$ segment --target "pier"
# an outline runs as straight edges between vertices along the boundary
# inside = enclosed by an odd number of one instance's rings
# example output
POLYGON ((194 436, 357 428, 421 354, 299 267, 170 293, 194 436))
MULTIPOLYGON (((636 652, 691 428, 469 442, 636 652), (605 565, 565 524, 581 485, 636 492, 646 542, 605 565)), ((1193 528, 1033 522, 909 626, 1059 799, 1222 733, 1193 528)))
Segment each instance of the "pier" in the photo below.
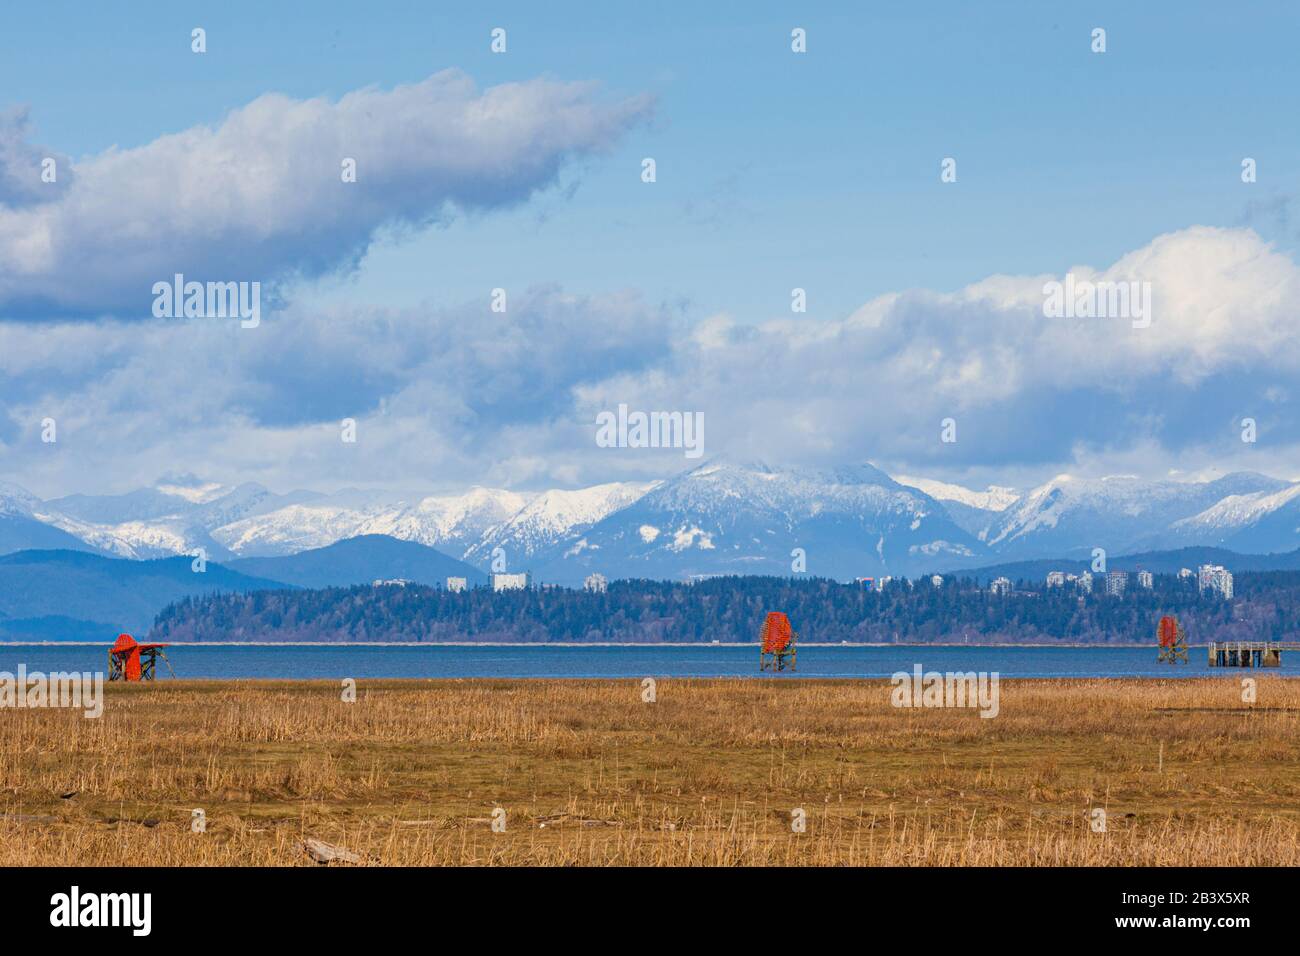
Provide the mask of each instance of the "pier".
POLYGON ((1208 643, 1208 663, 1210 667, 1237 667, 1248 668, 1281 666, 1281 650, 1286 649, 1300 649, 1300 643, 1252 641, 1223 641, 1208 643))

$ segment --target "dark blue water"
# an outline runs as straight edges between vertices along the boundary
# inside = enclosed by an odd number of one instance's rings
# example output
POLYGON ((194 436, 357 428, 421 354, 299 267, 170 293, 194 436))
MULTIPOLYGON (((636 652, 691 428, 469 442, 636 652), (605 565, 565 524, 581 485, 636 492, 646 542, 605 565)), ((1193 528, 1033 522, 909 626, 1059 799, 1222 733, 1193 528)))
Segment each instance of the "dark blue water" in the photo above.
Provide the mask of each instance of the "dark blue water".
MULTIPOLYGON (((750 677, 759 675, 757 645, 575 647, 565 646, 216 646, 172 645, 167 652, 177 676, 185 678, 557 678, 750 677)), ((921 665, 926 671, 995 671, 1005 677, 1165 677, 1218 676, 1240 679, 1241 669, 1209 668, 1205 648, 1189 648, 1190 664, 1157 664, 1155 648, 998 647, 868 647, 803 645, 799 650, 796 674, 768 674, 764 677, 880 678, 921 665)), ((15 672, 21 662, 30 671, 105 671, 107 645, 0 645, 0 671, 15 672)), ((1283 653, 1283 667, 1255 673, 1284 676, 1300 673, 1300 651, 1283 653)), ((170 677, 160 660, 160 678, 170 677)))

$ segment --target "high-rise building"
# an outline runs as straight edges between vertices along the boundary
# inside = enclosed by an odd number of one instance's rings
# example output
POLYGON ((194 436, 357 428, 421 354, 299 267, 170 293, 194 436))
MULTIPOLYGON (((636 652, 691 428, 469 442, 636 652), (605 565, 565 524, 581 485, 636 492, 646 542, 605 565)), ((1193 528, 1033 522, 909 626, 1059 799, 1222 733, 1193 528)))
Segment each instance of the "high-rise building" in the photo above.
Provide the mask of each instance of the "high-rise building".
POLYGON ((1149 590, 1153 589, 1154 581, 1152 572, 1143 570, 1137 572, 1137 583, 1140 588, 1149 590))
POLYGON ((1127 588, 1128 578, 1128 573, 1123 571, 1108 571, 1105 577, 1105 593, 1112 596, 1123 596, 1127 588))
POLYGON ((467 588, 467 579, 464 577, 448 577, 446 580, 446 586, 448 591, 457 593, 464 592, 467 588))
POLYGON ((931 583, 934 588, 941 588, 944 583, 943 575, 936 574, 931 577, 931 583))
POLYGON ((1204 591, 1212 587, 1215 577, 1216 572, 1219 570, 1219 566, 1206 564, 1198 567, 1197 574, 1198 589, 1204 591))
POLYGON ((1084 593, 1092 594, 1093 586, 1093 574, 1089 571, 1084 571, 1077 577, 1077 585, 1079 590, 1084 593))
POLYGON ((1233 598, 1234 592, 1234 580, 1231 572, 1223 569, 1216 576, 1216 580, 1217 588, 1225 599, 1229 599, 1233 598))
POLYGON ((1225 567, 1207 564, 1199 567, 1197 572, 1198 588, 1203 593, 1208 590, 1216 592, 1225 599, 1231 599, 1233 595, 1233 575, 1225 567))
POLYGON ((1048 573, 1046 580, 1046 584, 1048 588, 1061 587, 1065 586, 1066 578, 1065 572, 1059 571, 1053 571, 1048 573))
POLYGON ((598 593, 605 593, 607 590, 607 578, 602 574, 598 573, 594 573, 584 578, 584 590, 589 592, 598 593))
POLYGON ((493 591, 497 592, 509 590, 526 589, 531 586, 531 575, 527 572, 521 573, 493 573, 491 579, 493 591))
POLYGON ((1012 583, 1010 579, 1004 576, 996 578, 991 582, 990 587, 991 593, 1004 596, 1011 593, 1012 583))

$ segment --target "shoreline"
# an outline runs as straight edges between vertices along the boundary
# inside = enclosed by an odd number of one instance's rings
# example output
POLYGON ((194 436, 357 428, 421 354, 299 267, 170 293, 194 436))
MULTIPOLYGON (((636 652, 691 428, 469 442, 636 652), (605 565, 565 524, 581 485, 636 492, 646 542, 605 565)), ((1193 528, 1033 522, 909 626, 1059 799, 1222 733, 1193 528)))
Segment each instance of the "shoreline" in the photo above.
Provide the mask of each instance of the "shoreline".
MULTIPOLYGON (((759 645, 754 642, 669 642, 645 643, 623 642, 393 642, 350 642, 266 641, 232 642, 166 642, 166 646, 190 648, 219 647, 292 647, 337 648, 360 647, 432 648, 447 647, 560 648, 683 648, 695 649, 715 647, 754 648, 759 645)), ((894 643, 830 643, 800 642, 799 648, 964 648, 1118 649, 1155 648, 1151 642, 1125 644, 1071 643, 946 643, 942 642, 894 643)), ((84 641, 0 641, 0 647, 110 647, 112 642, 84 641)), ((1188 644, 1189 648, 1206 648, 1207 644, 1188 644)))

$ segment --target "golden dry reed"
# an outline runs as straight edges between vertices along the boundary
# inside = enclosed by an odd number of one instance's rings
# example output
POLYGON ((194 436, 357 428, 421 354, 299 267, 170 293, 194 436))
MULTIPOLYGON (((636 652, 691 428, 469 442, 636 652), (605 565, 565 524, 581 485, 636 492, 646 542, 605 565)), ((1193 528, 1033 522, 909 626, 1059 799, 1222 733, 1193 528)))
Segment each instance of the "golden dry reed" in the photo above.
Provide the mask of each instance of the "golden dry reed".
POLYGON ((102 719, 59 710, 0 710, 0 865, 314 865, 301 846, 308 837, 344 847, 377 865, 1297 865, 1300 861, 1300 681, 1258 676, 1257 702, 1245 705, 1236 674, 1213 679, 1002 681, 1000 716, 983 720, 972 710, 893 708, 887 681, 659 680, 656 703, 644 703, 639 682, 618 680, 360 681, 355 704, 344 702, 338 682, 177 682, 110 687, 102 719), (191 832, 195 808, 206 816, 206 833, 191 832), (791 829, 795 809, 804 810, 804 832, 791 829), (491 828, 497 808, 505 812, 505 832, 491 828), (1093 829, 1096 809, 1105 810, 1105 830, 1093 829))

